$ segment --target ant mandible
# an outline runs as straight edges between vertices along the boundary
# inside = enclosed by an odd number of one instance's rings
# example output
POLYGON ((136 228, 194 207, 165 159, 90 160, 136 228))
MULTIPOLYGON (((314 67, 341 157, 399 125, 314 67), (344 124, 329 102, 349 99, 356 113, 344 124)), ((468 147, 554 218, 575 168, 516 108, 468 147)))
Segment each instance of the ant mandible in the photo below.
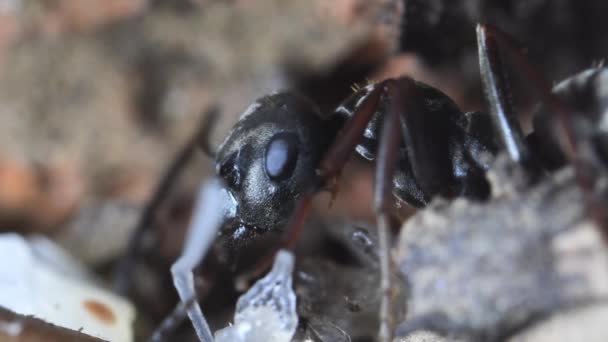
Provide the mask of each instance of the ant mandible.
MULTIPOLYGON (((354 151, 364 158, 376 162, 374 204, 377 220, 381 276, 380 341, 389 341, 392 335, 390 265, 389 251, 390 247, 389 216, 391 212, 393 195, 415 207, 423 207, 438 195, 444 198, 465 197, 484 201, 489 195, 491 189, 484 175, 490 166, 487 155, 493 156, 504 149, 513 161, 523 164, 533 183, 544 171, 540 165, 550 163, 534 158, 530 141, 556 140, 543 133, 550 131, 555 120, 537 120, 534 134, 527 141, 512 113, 498 45, 511 51, 545 104, 563 122, 565 138, 556 143, 572 148, 576 144, 568 117, 571 111, 551 93, 551 89, 530 64, 508 36, 490 25, 477 25, 480 72, 485 95, 489 105, 489 115, 477 112, 463 113, 449 97, 437 89, 407 77, 386 80, 360 88, 337 107, 331 115, 325 116, 308 99, 291 92, 276 93, 257 100, 243 114, 214 154, 217 173, 224 186, 206 199, 223 203, 201 214, 220 228, 220 238, 228 241, 235 247, 267 232, 287 229, 285 247, 293 247, 311 205, 312 196, 324 189, 332 190, 332 184, 354 151)), ((189 236, 200 237, 187 242, 182 256, 172 267, 174 282, 183 304, 196 298, 191 274, 208 248, 209 243, 198 243, 203 232, 191 232, 189 236)), ((211 334, 198 305, 194 303, 188 312, 199 338, 204 341, 212 341, 211 334)), ((150 219, 145 219, 158 205, 158 198, 148 206, 137 233, 144 229, 150 219)), ((559 152, 552 155, 554 161, 563 157, 559 152)), ((210 130, 207 126, 201 130, 205 135, 210 130)), ((202 229, 193 224, 191 230, 202 229)))

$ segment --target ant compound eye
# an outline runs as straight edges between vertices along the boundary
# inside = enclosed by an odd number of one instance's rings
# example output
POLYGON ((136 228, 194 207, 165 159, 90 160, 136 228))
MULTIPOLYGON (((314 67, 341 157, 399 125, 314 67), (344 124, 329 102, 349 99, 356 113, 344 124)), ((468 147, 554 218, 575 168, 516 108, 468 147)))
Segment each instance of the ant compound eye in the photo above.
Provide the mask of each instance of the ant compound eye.
POLYGON ((295 133, 279 133, 272 137, 266 148, 265 159, 265 166, 267 174, 271 180, 278 181, 286 179, 290 177, 296 165, 298 157, 298 145, 299 141, 295 133))

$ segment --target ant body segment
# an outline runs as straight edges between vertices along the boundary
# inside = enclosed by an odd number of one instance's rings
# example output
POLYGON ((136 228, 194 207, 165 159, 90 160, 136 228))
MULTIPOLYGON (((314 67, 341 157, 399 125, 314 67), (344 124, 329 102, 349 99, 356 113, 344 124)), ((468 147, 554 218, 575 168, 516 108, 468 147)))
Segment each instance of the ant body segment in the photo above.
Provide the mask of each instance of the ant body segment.
MULTIPOLYGON (((494 156, 504 149, 512 160, 525 166, 532 182, 542 175, 547 165, 559 166, 575 158, 566 149, 577 145, 577 141, 590 138, 590 133, 574 132, 569 120, 571 102, 562 100, 558 89, 555 95, 506 35, 491 26, 479 25, 477 29, 481 77, 490 113, 462 112, 447 95, 432 87, 407 77, 384 80, 358 89, 329 115, 325 115, 309 100, 295 93, 283 92, 261 97, 247 109, 214 154, 217 174, 224 186, 206 199, 223 203, 214 209, 218 214, 210 214, 214 231, 219 229, 219 237, 235 247, 266 232, 287 230, 285 246, 290 247, 295 242, 316 193, 330 187, 354 151, 365 159, 376 162, 374 204, 377 217, 382 299, 380 311, 380 341, 390 341, 393 328, 389 306, 391 296, 390 271, 390 239, 389 218, 392 208, 393 196, 417 208, 425 207, 436 195, 446 198, 465 197, 476 200, 487 200, 491 189, 484 175, 490 166, 487 155, 494 156), (518 65, 526 71, 535 90, 540 94, 549 114, 535 120, 535 132, 526 138, 516 122, 510 106, 498 45, 512 51, 518 65), (543 159, 536 152, 541 142, 551 144, 553 152, 543 159), (555 136, 554 122, 562 122, 565 138, 555 136)), ((209 246, 188 240, 182 256, 172 267, 173 278, 182 302, 186 303, 196 298, 191 273, 209 246)), ((210 341, 211 335, 198 306, 195 302, 187 311, 201 340, 210 341)), ((585 77, 597 77, 588 72, 575 76, 559 89, 564 89, 585 77)), ((606 155, 601 143, 607 135, 593 136, 595 149, 606 155)), ((600 117, 588 117, 593 122, 601 122, 608 111, 600 117)), ((608 75, 607 69, 596 69, 595 74, 608 75)), ((581 182, 589 180, 587 175, 580 175, 581 182)), ((210 229, 192 226, 191 230, 210 229)), ((202 232, 191 232, 192 237, 202 232)))

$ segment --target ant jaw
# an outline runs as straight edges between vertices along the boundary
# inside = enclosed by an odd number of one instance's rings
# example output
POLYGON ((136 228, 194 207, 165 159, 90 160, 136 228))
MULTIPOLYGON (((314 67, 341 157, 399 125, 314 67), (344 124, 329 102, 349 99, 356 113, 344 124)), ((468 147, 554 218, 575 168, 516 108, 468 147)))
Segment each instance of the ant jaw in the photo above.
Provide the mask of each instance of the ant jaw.
MULTIPOLYGON (((264 250, 276 243, 277 234, 267 234, 270 230, 253 225, 247 224, 238 219, 234 219, 226 222, 222 227, 215 242, 217 255, 220 261, 228 266, 229 269, 233 272, 245 266, 245 268, 249 267, 252 260, 252 251, 264 250)), ((253 252, 255 256, 260 253, 253 252)))
POLYGON ((267 230, 254 225, 245 223, 237 219, 228 220, 218 234, 221 243, 231 250, 236 250, 247 245, 257 237, 266 233, 267 230))
POLYGON ((261 231, 257 226, 251 225, 246 224, 242 222, 240 222, 236 229, 234 229, 230 238, 234 241, 248 241, 254 238, 260 234, 257 232, 261 231))

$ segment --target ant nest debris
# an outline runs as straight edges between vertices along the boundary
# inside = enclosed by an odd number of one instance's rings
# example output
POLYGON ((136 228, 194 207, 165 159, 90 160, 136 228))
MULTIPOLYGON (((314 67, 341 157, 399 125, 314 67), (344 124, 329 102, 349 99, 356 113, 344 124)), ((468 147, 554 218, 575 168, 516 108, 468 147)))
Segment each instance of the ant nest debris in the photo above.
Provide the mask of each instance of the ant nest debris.
POLYGON ((518 188, 517 179, 504 171, 512 166, 500 159, 490 178, 501 179, 503 189, 488 202, 480 203, 458 200, 451 203, 437 203, 412 217, 402 228, 395 256, 399 268, 408 280, 408 319, 397 329, 404 341, 423 341, 430 336, 421 332, 440 334, 429 340, 460 339, 468 341, 505 340, 520 341, 549 341, 548 337, 583 336, 585 341, 603 341, 608 331, 599 319, 608 309, 600 300, 608 295, 608 254, 599 229, 587 218, 584 198, 575 181, 571 167, 564 169, 539 185, 529 189, 518 188), (539 333, 545 329, 549 330, 548 334, 539 333), (562 328, 556 322, 564 323, 562 328))
POLYGON ((215 342, 263 342, 268 341, 289 342, 295 333, 298 323, 298 317, 296 311, 296 296, 292 288, 292 276, 294 265, 294 255, 287 251, 281 251, 277 254, 272 270, 266 276, 259 280, 244 294, 238 299, 233 325, 216 332, 215 342))

